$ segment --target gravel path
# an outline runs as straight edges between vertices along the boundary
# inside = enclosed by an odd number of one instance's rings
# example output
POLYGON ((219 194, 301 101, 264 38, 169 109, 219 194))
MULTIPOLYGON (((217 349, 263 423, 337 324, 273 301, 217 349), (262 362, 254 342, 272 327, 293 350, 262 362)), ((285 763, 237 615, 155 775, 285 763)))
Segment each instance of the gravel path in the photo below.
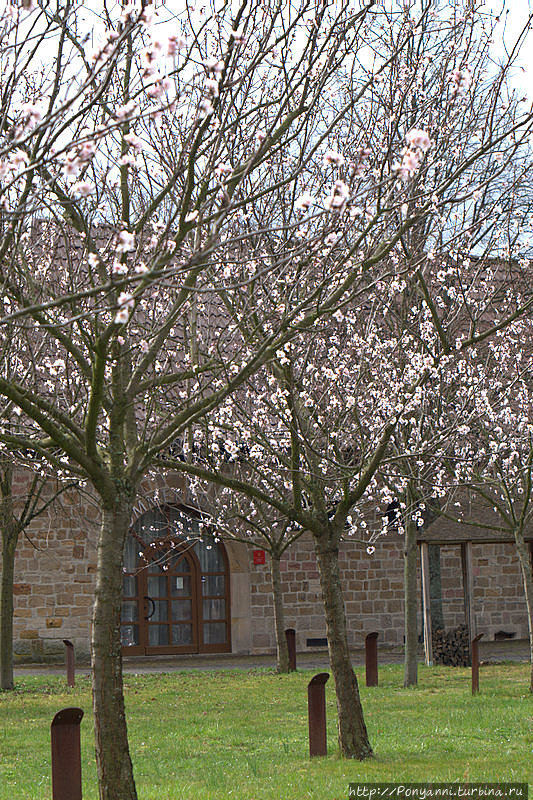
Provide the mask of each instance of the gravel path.
MULTIPOLYGON (((275 667, 275 657, 271 655, 258 655, 211 654, 203 656, 194 655, 166 656, 127 657, 124 660, 124 673, 148 674, 152 673, 195 670, 246 670, 271 668, 275 667)), ((529 644, 527 640, 511 640, 502 642, 480 641, 480 661, 527 661, 529 657, 529 644)), ((326 650, 309 653, 297 653, 297 666, 302 669, 324 670, 330 668, 326 650)), ((64 674, 64 664, 29 664, 15 666, 15 676, 64 674)), ((380 664, 401 663, 403 659, 402 648, 378 648, 378 656, 380 664)), ((359 648, 351 651, 354 665, 359 666, 364 665, 364 650, 359 648)), ((90 674, 89 666, 81 664, 77 668, 77 674, 90 674)), ((419 657, 423 660, 422 652, 419 657)))

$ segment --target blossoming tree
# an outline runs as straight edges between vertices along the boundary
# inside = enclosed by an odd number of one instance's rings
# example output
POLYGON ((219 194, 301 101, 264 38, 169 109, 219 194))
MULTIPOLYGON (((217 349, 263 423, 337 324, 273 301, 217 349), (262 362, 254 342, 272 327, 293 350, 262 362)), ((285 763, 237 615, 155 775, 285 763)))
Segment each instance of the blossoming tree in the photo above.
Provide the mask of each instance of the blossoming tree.
MULTIPOLYGON (((247 394, 220 406, 210 426, 196 432, 204 450, 210 452, 210 438, 227 435, 226 450, 240 452, 236 437, 257 449, 256 467, 247 463, 244 479, 225 475, 221 466, 216 475, 200 463, 183 464, 182 469, 203 480, 213 480, 269 505, 290 524, 298 524, 313 533, 321 578, 332 667, 336 684, 341 752, 363 758, 371 753, 349 657, 337 558, 338 547, 350 517, 366 494, 382 501, 391 493, 373 477, 379 465, 395 457, 410 465, 417 454, 401 437, 411 419, 418 420, 429 393, 438 414, 438 383, 444 373, 446 386, 453 386, 456 363, 468 349, 498 333, 518 317, 530 312, 531 301, 514 287, 512 263, 518 252, 522 221, 510 200, 522 187, 521 179, 531 168, 526 134, 532 121, 528 112, 522 113, 518 98, 507 100, 509 61, 498 74, 487 74, 489 33, 469 5, 460 16, 441 14, 429 6, 418 23, 407 13, 393 20, 384 11, 383 52, 407 30, 409 45, 375 81, 370 98, 337 134, 343 143, 330 136, 321 162, 312 162, 293 208, 302 212, 300 226, 275 238, 286 246, 295 235, 316 242, 316 252, 333 259, 341 250, 348 270, 360 270, 364 277, 333 313, 333 321, 319 322, 310 338, 279 350, 267 369, 247 384, 247 394), (332 215, 328 235, 315 240, 316 208, 320 203, 332 215), (398 312, 398 299, 406 306, 401 325, 392 333, 386 320, 398 312), (323 201, 319 201, 328 169, 338 176, 323 201), (395 455, 390 441, 400 421, 401 426, 395 455), (347 327, 338 340, 337 323, 347 327)), ((294 282, 289 282, 288 301, 285 286, 271 285, 271 300, 285 307, 294 298, 294 282)), ((234 323, 245 337, 264 334, 244 314, 234 323)), ((431 458, 431 469, 441 476, 444 442, 431 458)), ((290 203, 284 194, 278 205, 289 220, 290 203)), ((342 86, 330 102, 342 104, 347 95, 342 86)))
MULTIPOLYGON (((398 409, 388 407, 383 388, 368 396, 365 414, 376 410, 368 444, 355 457, 342 445, 332 460, 325 450, 331 402, 323 395, 324 412, 316 420, 288 369, 294 356, 297 377, 319 332, 322 357, 340 356, 323 349, 329 335, 321 320, 328 313, 341 325, 351 307, 359 380, 363 382, 365 296, 375 305, 377 321, 385 311, 384 299, 404 273, 416 277, 440 341, 448 341, 429 279, 431 260, 421 253, 402 265, 406 232, 437 219, 432 250, 459 249, 461 227, 449 228, 453 214, 469 213, 482 164, 487 184, 501 175, 491 156, 511 142, 516 150, 532 125, 530 113, 502 114, 497 99, 504 83, 486 77, 486 93, 496 101, 481 140, 460 146, 464 105, 441 120, 435 111, 443 97, 475 97, 476 85, 468 82, 464 57, 472 40, 470 3, 464 3, 466 16, 433 14, 431 4, 389 11, 340 0, 315 4, 309 0, 250 6, 244 1, 235 7, 208 5, 193 16, 166 3, 157 17, 148 4, 106 7, 100 17, 85 6, 67 4, 54 11, 43 3, 10 6, 2 17, 4 71, 12 77, 2 98, 0 270, 9 306, 0 323, 33 340, 36 356, 24 381, 0 377, 0 394, 22 411, 18 427, 1 430, 0 438, 9 448, 26 448, 92 486, 100 501, 101 517, 92 648, 96 744, 100 793, 103 800, 131 800, 136 797, 123 702, 119 630, 123 549, 140 480, 157 463, 169 463, 177 442, 193 441, 205 415, 221 407, 214 425, 221 426, 227 398, 241 388, 261 396, 260 369, 279 420, 279 404, 298 417, 298 451, 311 487, 299 489, 298 469, 291 472, 291 520, 315 532, 326 605, 339 709, 340 745, 344 755, 366 757, 371 751, 347 651, 336 551, 348 512, 368 488, 398 417, 416 397, 416 385, 433 366, 434 354, 426 353, 394 388, 398 409), (427 100, 413 108, 408 76, 395 72, 400 53, 415 41, 443 76, 426 86, 427 100), (324 461, 347 471, 346 495, 341 498, 328 472, 326 487, 337 506, 332 518, 324 487, 313 482, 324 461), (404 101, 391 127, 373 100, 389 85, 404 101), (378 50, 392 23, 395 43, 376 62, 358 57, 366 45, 378 50), (316 455, 306 439, 312 433, 322 449, 316 455), (86 30, 98 40, 89 53, 86 30), (52 376, 42 355, 55 364, 52 376)), ((465 345, 490 332, 471 296, 458 296, 461 315, 473 324, 465 345)), ((338 375, 338 366, 321 376, 318 362, 309 375, 321 393, 338 375)), ((510 293, 498 327, 525 310, 510 293)), ((468 285, 472 292, 491 284, 480 271, 468 285)), ((452 262, 459 279, 467 269, 462 256, 452 262)), ((193 473, 194 463, 176 460, 174 467, 193 473)), ((286 454, 276 450, 273 457, 287 470, 286 454)), ((379 337, 374 332, 375 357, 380 356, 379 337)), ((353 395, 341 381, 338 391, 353 395)))
MULTIPOLYGON (((139 484, 158 454, 169 451, 189 427, 247 379, 295 334, 337 303, 361 276, 346 269, 343 258, 316 262, 311 245, 297 238, 282 252, 263 249, 255 215, 276 201, 282 188, 289 194, 323 139, 354 109, 352 102, 341 112, 320 106, 319 99, 333 85, 346 58, 364 37, 370 4, 355 10, 349 2, 313 3, 303 0, 273 7, 258 5, 202 9, 193 17, 167 3, 157 16, 148 3, 99 8, 68 3, 53 9, 46 3, 11 4, 2 11, 2 73, 10 76, 3 93, 0 135, 0 269, 5 296, 2 326, 11 330, 14 346, 24 338, 33 343, 27 373, 0 377, 0 394, 21 411, 15 425, 2 426, 0 437, 8 449, 24 449, 92 487, 99 499, 101 515, 92 643, 93 687, 98 774, 101 798, 128 800, 136 797, 124 712, 119 631, 123 549, 139 484), (227 309, 256 320, 263 334, 244 340, 227 309), (268 289, 294 282, 294 301, 282 308, 268 289), (281 165, 291 161, 291 170, 281 176, 281 165)), ((333 185, 331 208, 339 208, 346 189, 333 185)), ((316 238, 330 223, 325 209, 325 221, 316 220, 316 238)), ((372 85, 369 75, 359 89, 363 93, 372 85)))
MULTIPOLYGON (((274 615, 274 624, 276 644, 276 668, 279 673, 290 672, 288 645, 287 646, 281 563, 282 558, 301 536, 304 531, 301 526, 289 521, 287 517, 263 502, 257 497, 253 499, 244 494, 235 492, 222 484, 214 490, 214 483, 197 481, 193 479, 190 483, 190 491, 196 506, 205 511, 208 529, 216 532, 216 537, 226 541, 235 541, 264 550, 269 555, 274 615)), ((247 458, 248 446, 244 444, 236 445, 237 460, 235 466, 235 452, 231 457, 228 453, 224 462, 217 458, 211 459, 211 468, 223 471, 227 476, 231 473, 242 479, 242 470, 247 471, 253 463, 247 458), (238 453, 244 448, 242 456, 238 453)), ((260 448, 252 446, 255 458, 261 459, 265 455, 260 448)))
MULTIPOLYGON (((490 342, 485 349, 470 353, 468 367, 464 372, 461 394, 468 397, 469 415, 459 430, 460 436, 453 449, 453 458, 442 473, 448 487, 455 490, 445 508, 445 514, 464 525, 480 527, 509 535, 514 541, 522 575, 529 630, 531 662, 533 666, 533 593, 532 561, 525 538, 533 516, 533 481, 532 398, 531 376, 532 356, 530 347, 523 344, 531 342, 532 326, 531 319, 522 319, 514 323, 507 335, 490 342), (482 519, 464 499, 465 487, 477 497, 479 509, 484 512, 482 519)), ((533 667, 529 687, 533 692, 533 667)))

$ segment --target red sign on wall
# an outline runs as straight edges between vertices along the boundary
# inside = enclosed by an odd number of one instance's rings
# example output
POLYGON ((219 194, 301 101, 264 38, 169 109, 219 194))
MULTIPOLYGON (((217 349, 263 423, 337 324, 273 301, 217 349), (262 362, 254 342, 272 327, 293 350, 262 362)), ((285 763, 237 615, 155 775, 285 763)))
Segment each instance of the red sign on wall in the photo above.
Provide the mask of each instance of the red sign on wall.
POLYGON ((265 564, 265 551, 263 550, 253 550, 253 561, 254 565, 260 565, 265 564))

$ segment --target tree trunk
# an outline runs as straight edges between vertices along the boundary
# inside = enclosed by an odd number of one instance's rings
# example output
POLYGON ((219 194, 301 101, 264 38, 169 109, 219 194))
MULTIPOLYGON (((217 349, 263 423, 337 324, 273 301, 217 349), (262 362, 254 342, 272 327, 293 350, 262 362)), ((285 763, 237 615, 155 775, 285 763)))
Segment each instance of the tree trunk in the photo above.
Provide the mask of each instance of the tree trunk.
POLYGON ((372 750, 369 740, 363 714, 356 677, 351 664, 347 638, 345 608, 340 577, 338 558, 338 547, 329 543, 323 543, 315 537, 315 549, 319 571, 324 605, 330 663, 335 683, 338 718, 338 740, 340 752, 344 756, 362 760, 372 756, 372 750))
POLYGON ((120 622, 123 581, 122 567, 124 542, 130 526, 132 504, 123 498, 117 498, 114 508, 104 508, 98 546, 98 565, 92 635, 93 705, 95 725, 96 755, 100 800, 137 800, 137 796, 128 744, 123 691, 120 622))
POLYGON ((2 563, 0 593, 0 689, 5 690, 10 690, 14 688, 13 666, 13 589, 15 556, 18 537, 18 530, 10 523, 3 520, 2 529, 2 563))
POLYGON ((529 632, 530 652, 530 692, 533 692, 533 573, 533 566, 530 559, 527 545, 524 539, 523 529, 515 529, 514 533, 516 545, 522 572, 526 602, 529 632))
POLYGON ((280 568, 280 559, 279 555, 271 553, 271 576, 273 592, 276 641, 277 645, 277 672, 282 673, 289 673, 289 660, 287 642, 285 634, 285 625, 283 599, 280 568))
MULTIPOLYGON (((418 606, 417 573, 417 558, 418 554, 417 541, 417 529, 412 520, 406 518, 405 525, 404 578, 404 616, 405 622, 404 675, 404 687, 417 685, 417 666, 418 632, 417 610, 418 606)), ((412 510, 408 502, 406 516, 411 516, 412 510)))

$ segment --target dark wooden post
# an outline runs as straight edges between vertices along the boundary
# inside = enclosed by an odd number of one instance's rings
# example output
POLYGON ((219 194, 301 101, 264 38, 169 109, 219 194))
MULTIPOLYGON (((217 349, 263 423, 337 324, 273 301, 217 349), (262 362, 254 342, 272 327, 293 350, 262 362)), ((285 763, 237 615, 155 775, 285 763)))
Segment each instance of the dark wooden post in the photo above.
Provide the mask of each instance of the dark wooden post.
POLYGON ((472 694, 475 694, 479 692, 479 640, 483 637, 483 633, 479 634, 471 640, 472 687, 472 694))
POLYGON ((296 671, 296 654, 295 629, 291 628, 285 630, 285 634, 287 643, 289 664, 289 671, 296 671))
POLYGON ((66 661, 67 683, 69 687, 75 687, 75 658, 74 647, 73 643, 69 640, 64 639, 63 642, 65 646, 66 650, 66 661))
POLYGON ((377 649, 377 639, 379 635, 378 632, 370 632, 365 639, 365 657, 366 679, 366 686, 369 687, 378 685, 378 672, 377 649))
POLYGON ((308 707, 309 729, 309 740, 310 756, 327 756, 326 712, 325 703, 325 685, 329 678, 329 673, 321 673, 314 676, 308 684, 308 707))
POLYGON ((81 766, 80 725, 83 714, 83 710, 79 708, 67 708, 61 710, 55 715, 51 724, 52 789, 53 800, 82 800, 81 766))

